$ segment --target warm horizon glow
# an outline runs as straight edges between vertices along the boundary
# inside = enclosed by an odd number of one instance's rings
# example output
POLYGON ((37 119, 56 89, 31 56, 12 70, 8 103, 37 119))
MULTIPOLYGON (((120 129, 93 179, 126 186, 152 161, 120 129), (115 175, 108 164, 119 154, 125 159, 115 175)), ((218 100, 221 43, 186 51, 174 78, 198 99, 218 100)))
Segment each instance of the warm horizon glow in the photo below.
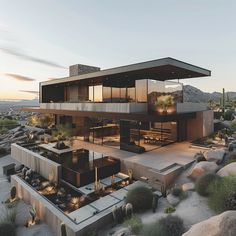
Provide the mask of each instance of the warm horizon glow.
POLYGON ((194 86, 205 92, 222 91, 223 86, 228 91, 236 91, 236 77, 234 69, 236 62, 235 44, 236 40, 236 33, 234 29, 236 2, 232 1, 226 3, 218 0, 198 1, 183 0, 174 2, 170 0, 162 1, 154 0, 146 1, 142 0, 138 1, 132 0, 124 2, 107 0, 101 1, 70 1, 42 0, 37 2, 24 0, 14 2, 10 1, 0 0, 0 76, 1 80, 0 93, 0 99, 35 99, 35 94, 21 91, 38 91, 40 81, 44 81, 50 78, 59 78, 68 76, 68 66, 78 63, 97 66, 103 69, 126 65, 166 57, 172 57, 211 70, 213 75, 208 78, 199 78, 182 80, 181 82, 194 86))

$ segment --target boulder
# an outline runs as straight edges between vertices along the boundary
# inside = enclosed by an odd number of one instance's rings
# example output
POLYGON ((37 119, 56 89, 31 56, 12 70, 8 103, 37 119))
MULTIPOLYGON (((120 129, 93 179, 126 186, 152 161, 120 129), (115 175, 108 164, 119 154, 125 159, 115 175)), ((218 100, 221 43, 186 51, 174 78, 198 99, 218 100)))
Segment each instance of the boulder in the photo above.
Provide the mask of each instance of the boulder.
POLYGON ((189 191, 193 191, 195 188, 195 184, 191 182, 187 183, 186 183, 182 185, 182 189, 184 192, 189 191))
POLYGON ((198 223, 192 226, 189 231, 188 231, 181 236, 201 236, 205 235, 210 236, 231 236, 236 235, 236 211, 226 211, 219 215, 214 216, 204 221, 198 223))
POLYGON ((169 194, 168 193, 167 198, 168 203, 172 205, 173 206, 179 205, 177 204, 180 202, 180 198, 173 195, 173 194, 169 194))
POLYGON ((225 150, 223 149, 218 149, 214 150, 210 150, 204 153, 204 156, 207 161, 213 161, 217 163, 218 163, 222 162, 225 154, 225 150))
POLYGON ((131 228, 126 227, 122 228, 113 234, 111 235, 114 236, 130 236, 131 234, 131 230, 129 229, 131 228))
POLYGON ((217 174, 222 177, 232 175, 236 175, 236 162, 232 162, 234 163, 231 163, 225 166, 218 171, 217 174))
POLYGON ((215 162, 203 161, 198 163, 193 167, 193 168, 189 176, 190 177, 194 179, 198 178, 198 177, 207 172, 216 172, 218 168, 217 164, 215 162))

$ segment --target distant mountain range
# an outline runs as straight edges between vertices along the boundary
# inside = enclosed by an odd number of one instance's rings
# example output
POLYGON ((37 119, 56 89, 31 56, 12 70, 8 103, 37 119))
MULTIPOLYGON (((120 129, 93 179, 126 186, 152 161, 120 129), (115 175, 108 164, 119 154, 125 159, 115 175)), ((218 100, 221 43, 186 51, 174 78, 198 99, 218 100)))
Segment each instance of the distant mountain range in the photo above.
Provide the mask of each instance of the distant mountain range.
MULTIPOLYGON (((222 93, 218 92, 208 93, 209 92, 204 92, 194 86, 186 85, 184 87, 184 102, 194 102, 199 103, 197 102, 202 102, 206 103, 211 99, 216 102, 220 102, 221 96, 222 98, 222 93)), ((236 92, 227 92, 226 91, 225 96, 227 100, 227 96, 230 100, 236 100, 236 92)))
POLYGON ((39 106, 39 101, 36 97, 35 99, 29 100, 26 99, 22 100, 0 100, 0 105, 1 107, 10 106, 39 106))

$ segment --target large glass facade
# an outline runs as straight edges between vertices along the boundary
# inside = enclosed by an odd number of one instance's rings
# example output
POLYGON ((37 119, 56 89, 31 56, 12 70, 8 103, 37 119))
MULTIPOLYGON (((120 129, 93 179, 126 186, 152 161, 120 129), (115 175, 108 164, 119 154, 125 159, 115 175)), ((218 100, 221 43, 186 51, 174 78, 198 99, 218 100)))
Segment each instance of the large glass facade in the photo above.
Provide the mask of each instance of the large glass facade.
POLYGON ((140 103, 145 102, 147 102, 147 80, 145 79, 143 80, 136 80, 135 86, 136 90, 136 102, 140 103))
POLYGON ((117 78, 112 80, 98 81, 87 81, 85 80, 72 82, 64 84, 49 86, 45 86, 42 88, 43 96, 43 102, 84 102, 107 103, 128 103, 132 102, 143 103, 148 103, 148 109, 149 113, 160 113, 162 114, 175 112, 176 103, 180 103, 183 102, 183 91, 182 84, 170 81, 162 81, 147 79, 139 79, 135 80, 127 78, 126 80, 117 78), (58 93, 52 91, 58 91, 58 93))
POLYGON ((183 95, 182 84, 170 81, 164 81, 148 80, 148 112, 156 114, 156 113, 165 115, 168 114, 175 113, 176 111, 176 103, 183 102, 183 95))

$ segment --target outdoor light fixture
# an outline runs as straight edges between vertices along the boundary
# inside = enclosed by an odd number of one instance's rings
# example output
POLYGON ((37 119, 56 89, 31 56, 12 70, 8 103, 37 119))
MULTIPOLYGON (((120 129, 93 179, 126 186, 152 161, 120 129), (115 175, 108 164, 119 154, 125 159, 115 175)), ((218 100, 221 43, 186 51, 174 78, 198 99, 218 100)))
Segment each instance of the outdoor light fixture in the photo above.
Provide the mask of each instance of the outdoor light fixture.
POLYGON ((80 198, 78 197, 73 197, 71 200, 70 205, 73 207, 71 208, 78 209, 79 208, 80 198))

